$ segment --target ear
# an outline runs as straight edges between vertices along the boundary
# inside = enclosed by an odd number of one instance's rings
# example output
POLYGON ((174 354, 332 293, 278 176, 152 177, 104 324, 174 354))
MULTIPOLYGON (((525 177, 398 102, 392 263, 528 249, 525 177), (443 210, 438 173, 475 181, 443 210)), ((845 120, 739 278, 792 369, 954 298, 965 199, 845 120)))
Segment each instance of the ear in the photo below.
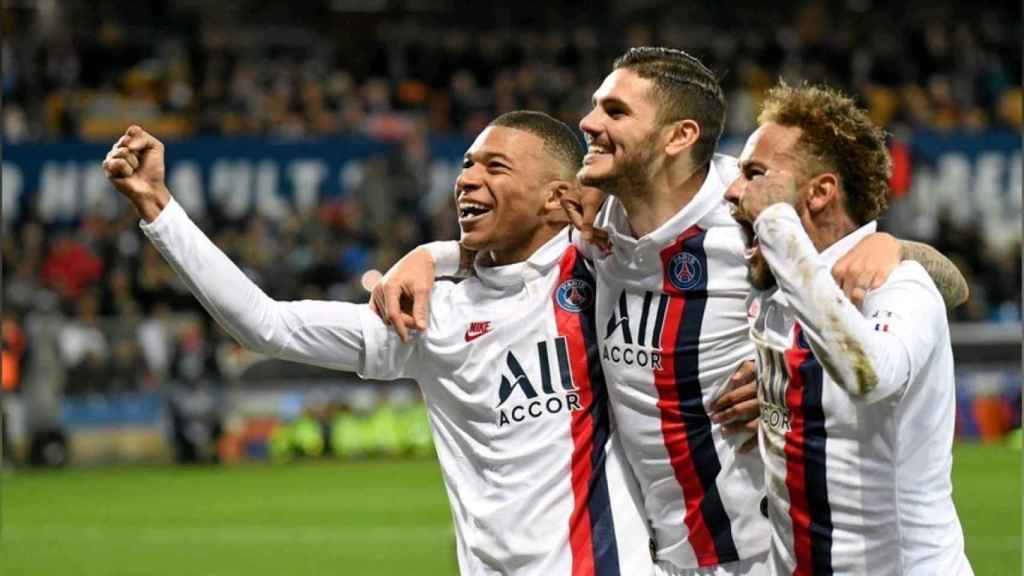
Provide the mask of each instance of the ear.
POLYGON ((830 171, 811 178, 808 184, 809 189, 806 196, 805 201, 808 210, 812 215, 816 215, 835 203, 842 202, 842 195, 840 189, 838 176, 830 171))
POLYGON ((699 125, 694 119, 685 119, 671 124, 669 138, 665 148, 665 152, 668 156, 673 157, 690 149, 696 143, 700 136, 701 130, 699 125))
POLYGON ((544 204, 542 210, 545 222, 552 224, 558 224, 565 225, 570 222, 560 202, 563 197, 573 190, 575 183, 565 180, 555 180, 548 183, 545 188, 544 195, 544 204))

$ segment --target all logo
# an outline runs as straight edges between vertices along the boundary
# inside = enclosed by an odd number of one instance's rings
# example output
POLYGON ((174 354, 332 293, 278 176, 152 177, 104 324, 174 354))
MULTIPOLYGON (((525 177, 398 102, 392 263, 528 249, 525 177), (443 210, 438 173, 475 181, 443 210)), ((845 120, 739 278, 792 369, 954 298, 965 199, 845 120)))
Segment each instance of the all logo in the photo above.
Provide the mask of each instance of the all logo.
POLYGON ((667 272, 670 283, 676 288, 682 291, 692 290, 699 285, 703 277, 703 270, 700 260, 692 254, 684 251, 677 254, 670 259, 667 272))
POLYGON ((639 310, 634 310, 634 319, 630 318, 630 300, 639 299, 639 295, 632 295, 623 290, 620 294, 617 307, 613 307, 608 319, 604 341, 602 345, 602 360, 626 366, 662 370, 661 345, 662 333, 665 322, 670 295, 663 293, 656 296, 652 291, 644 291, 642 304, 639 310))
POLYGON ((548 341, 537 342, 537 364, 540 372, 539 387, 536 377, 532 380, 515 354, 510 350, 506 353, 505 366, 501 371, 501 380, 498 389, 498 401, 495 407, 498 427, 509 425, 541 417, 547 414, 557 414, 565 411, 572 412, 582 410, 580 394, 573 380, 567 344, 565 337, 559 337, 554 340, 555 359, 550 358, 548 341), (553 363, 558 371, 552 370, 553 363))
POLYGON ((574 278, 565 281, 556 289, 556 303, 564 310, 571 313, 578 313, 587 309, 593 304, 594 298, 594 290, 592 285, 583 279, 574 278))

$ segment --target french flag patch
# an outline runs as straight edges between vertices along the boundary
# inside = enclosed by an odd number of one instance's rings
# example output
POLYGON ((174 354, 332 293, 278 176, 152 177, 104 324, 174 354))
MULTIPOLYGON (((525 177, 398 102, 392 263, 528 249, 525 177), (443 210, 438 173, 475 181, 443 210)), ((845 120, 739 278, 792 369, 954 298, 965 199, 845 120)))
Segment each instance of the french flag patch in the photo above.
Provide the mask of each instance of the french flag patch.
POLYGON ((895 315, 889 311, 877 311, 872 314, 872 319, 876 321, 874 328, 875 331, 885 332, 889 332, 889 320, 895 315))

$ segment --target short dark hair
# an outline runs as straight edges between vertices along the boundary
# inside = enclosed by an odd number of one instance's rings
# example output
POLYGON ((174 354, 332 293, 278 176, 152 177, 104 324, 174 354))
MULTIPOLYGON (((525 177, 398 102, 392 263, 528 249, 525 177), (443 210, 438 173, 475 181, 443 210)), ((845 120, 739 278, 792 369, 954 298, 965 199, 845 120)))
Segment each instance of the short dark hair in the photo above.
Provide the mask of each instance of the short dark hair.
POLYGON ((542 112, 526 110, 507 112, 499 116, 492 121, 488 126, 506 127, 524 131, 535 135, 543 141, 545 149, 552 154, 561 166, 560 175, 567 178, 576 173, 581 168, 584 152, 581 141, 568 125, 542 112))
POLYGON ((724 129, 726 103, 723 91, 716 75, 695 57, 681 50, 663 47, 633 47, 613 62, 614 69, 628 69, 641 77, 652 81, 654 85, 653 91, 660 99, 658 119, 662 125, 685 119, 692 119, 699 125, 701 134, 692 151, 694 161, 699 167, 709 163, 724 129))
MULTIPOLYGON (((886 209, 891 171, 891 158, 886 145, 884 131, 872 122, 865 110, 858 107, 852 99, 838 90, 825 86, 804 85, 794 88, 781 82, 768 92, 758 119, 759 124, 772 123, 801 129, 801 134, 797 143, 811 156, 810 160, 838 173, 845 196, 847 213, 859 226, 877 218, 886 209)), ((820 167, 811 165, 806 169, 815 169, 820 167)))

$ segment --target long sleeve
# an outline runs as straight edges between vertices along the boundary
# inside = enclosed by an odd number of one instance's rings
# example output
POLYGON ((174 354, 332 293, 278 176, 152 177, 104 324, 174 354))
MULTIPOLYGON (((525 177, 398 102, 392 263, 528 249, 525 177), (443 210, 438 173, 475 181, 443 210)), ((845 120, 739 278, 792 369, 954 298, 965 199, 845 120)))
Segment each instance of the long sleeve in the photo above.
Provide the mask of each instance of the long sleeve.
POLYGON ((422 246, 431 254, 434 261, 435 271, 435 277, 441 277, 458 276, 461 258, 461 249, 458 241, 436 241, 422 246))
POLYGON ((816 357, 832 379, 851 394, 870 402, 880 400, 900 391, 912 380, 931 355, 935 347, 941 324, 945 322, 944 307, 940 296, 922 268, 914 262, 903 262, 880 289, 870 292, 865 301, 863 315, 845 296, 832 277, 829 264, 818 253, 803 227, 794 209, 786 204, 778 204, 765 209, 754 224, 761 251, 804 332, 816 357))
POLYGON ((349 371, 364 371, 365 345, 364 331, 383 329, 374 325, 380 321, 363 305, 326 301, 279 302, 270 298, 241 271, 190 219, 178 203, 172 200, 152 223, 140 225, 145 234, 215 320, 245 347, 274 357, 349 371))

